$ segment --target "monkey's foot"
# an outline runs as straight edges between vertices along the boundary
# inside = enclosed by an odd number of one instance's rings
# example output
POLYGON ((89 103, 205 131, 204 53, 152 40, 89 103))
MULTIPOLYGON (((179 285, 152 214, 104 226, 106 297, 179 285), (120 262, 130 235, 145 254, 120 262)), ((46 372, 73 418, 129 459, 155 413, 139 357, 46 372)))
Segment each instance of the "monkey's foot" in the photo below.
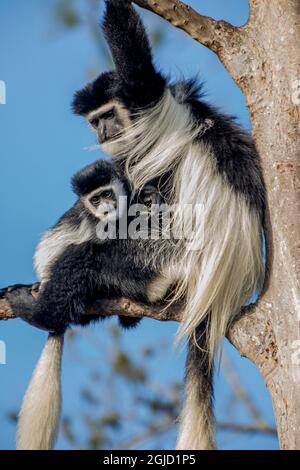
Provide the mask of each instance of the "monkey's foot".
POLYGON ((16 285, 9 286, 5 288, 0 289, 0 298, 6 298, 7 294, 16 290, 24 288, 30 289, 31 288, 36 288, 37 285, 40 285, 38 284, 31 285, 27 284, 14 284, 16 285))
POLYGON ((16 285, 5 289, 5 294, 4 296, 8 302, 12 311, 14 312, 16 316, 22 319, 28 323, 40 329, 44 330, 49 331, 47 327, 40 321, 38 317, 35 313, 37 301, 36 300, 36 291, 37 287, 36 283, 34 286, 30 285, 16 285))

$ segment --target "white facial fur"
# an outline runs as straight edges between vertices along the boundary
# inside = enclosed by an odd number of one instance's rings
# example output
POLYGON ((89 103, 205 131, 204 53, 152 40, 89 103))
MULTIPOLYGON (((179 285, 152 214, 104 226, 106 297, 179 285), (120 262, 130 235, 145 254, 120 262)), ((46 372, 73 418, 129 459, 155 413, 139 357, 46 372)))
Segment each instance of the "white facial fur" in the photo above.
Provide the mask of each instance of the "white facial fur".
MULTIPOLYGON (((120 128, 120 133, 124 129, 130 127, 131 123, 128 110, 119 102, 115 100, 113 100, 108 103, 92 111, 86 115, 86 119, 90 122, 99 114, 103 114, 113 109, 118 119, 122 125, 120 128)), ((117 154, 119 146, 115 143, 114 139, 100 144, 104 152, 105 152, 113 156, 117 154)), ((96 133, 97 135, 97 129, 91 126, 96 133)))
POLYGON ((113 222, 119 219, 124 215, 126 208, 126 191, 122 182, 115 180, 112 184, 105 186, 100 187, 96 189, 83 198, 82 199, 83 203, 88 210, 97 218, 102 222, 105 223, 113 222), (112 192, 113 196, 113 199, 105 199, 104 197, 96 207, 92 204, 91 204, 90 200, 93 196, 98 194, 99 192, 108 191, 108 190, 112 192))

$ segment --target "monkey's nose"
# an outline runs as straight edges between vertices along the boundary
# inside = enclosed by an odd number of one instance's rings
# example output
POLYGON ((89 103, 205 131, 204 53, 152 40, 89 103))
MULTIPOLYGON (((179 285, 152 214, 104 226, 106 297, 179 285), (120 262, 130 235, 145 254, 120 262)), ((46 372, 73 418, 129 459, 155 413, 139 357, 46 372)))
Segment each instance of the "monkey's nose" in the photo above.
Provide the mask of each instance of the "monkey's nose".
POLYGON ((102 143, 106 141, 107 139, 106 125, 105 124, 102 120, 99 120, 98 129, 98 138, 100 143, 102 143))

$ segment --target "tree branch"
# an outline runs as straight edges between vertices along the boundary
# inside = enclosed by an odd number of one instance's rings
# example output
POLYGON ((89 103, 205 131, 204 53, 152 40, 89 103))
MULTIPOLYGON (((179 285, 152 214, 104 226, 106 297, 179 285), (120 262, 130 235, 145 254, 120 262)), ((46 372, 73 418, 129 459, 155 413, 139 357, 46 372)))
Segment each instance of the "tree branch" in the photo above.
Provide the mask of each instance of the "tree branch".
POLYGON ((4 299, 0 299, 0 321, 4 321, 15 318, 15 315, 10 308, 8 302, 4 299))
MULTIPOLYGON (((163 421, 156 424, 151 425, 146 431, 141 434, 137 435, 126 441, 122 444, 118 445, 118 449, 125 449, 123 450, 135 449, 138 445, 159 434, 164 433, 168 431, 174 427, 174 418, 168 418, 163 421)), ((229 422, 217 422, 216 425, 217 430, 242 434, 263 434, 273 436, 277 436, 276 428, 265 425, 244 425, 239 423, 229 422)))
POLYGON ((245 425, 238 423, 234 423, 218 422, 216 425, 217 429, 221 431, 226 431, 239 433, 254 434, 260 433, 272 436, 277 436, 277 433, 276 428, 268 426, 269 425, 245 425))
MULTIPOLYGON (((259 360, 260 354, 265 360, 266 348, 272 352, 270 343, 272 343, 272 334, 266 331, 266 313, 261 300, 257 305, 253 304, 247 307, 243 308, 240 316, 232 326, 227 336, 229 340, 239 351, 241 355, 253 360, 257 363, 264 362, 259 360), (257 343, 257 337, 262 339, 257 343)), ((179 303, 168 306, 166 304, 160 305, 149 305, 137 302, 124 298, 115 298, 113 299, 103 299, 96 301, 86 313, 88 315, 111 316, 120 315, 141 318, 145 317, 160 321, 172 321, 181 322, 181 317, 182 307, 179 303)), ((2 299, 0 296, 0 321, 16 318, 15 314, 11 309, 8 302, 4 297, 5 289, 2 289, 2 299)), ((32 294, 35 298, 38 293, 38 284, 32 284, 32 294)))
MULTIPOLYGON (((180 305, 175 305, 168 309, 163 305, 158 306, 143 304, 144 303, 135 302, 125 298, 117 298, 113 299, 103 299, 96 301, 86 313, 88 315, 110 316, 121 315, 139 318, 146 317, 161 321, 180 321, 181 317, 181 309, 180 305)), ((15 318, 16 316, 10 307, 8 301, 4 298, 0 298, 0 321, 4 321, 15 318)), ((34 284, 35 294, 36 296, 36 284, 34 284)))
POLYGON ((183 30, 195 40, 211 49, 219 55, 220 50, 232 43, 233 35, 238 29, 223 20, 217 21, 210 17, 199 14, 189 6, 178 0, 134 0, 134 3, 143 8, 151 11, 162 17, 176 27, 183 30))

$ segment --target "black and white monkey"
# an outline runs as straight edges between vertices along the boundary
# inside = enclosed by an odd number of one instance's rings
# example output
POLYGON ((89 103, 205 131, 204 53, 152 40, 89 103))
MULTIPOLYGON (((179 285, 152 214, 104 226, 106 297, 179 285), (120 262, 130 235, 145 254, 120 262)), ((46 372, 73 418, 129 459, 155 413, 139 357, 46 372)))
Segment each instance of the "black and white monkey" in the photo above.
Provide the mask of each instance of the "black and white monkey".
MULTIPOLYGON (((152 292, 158 291, 155 300, 164 299, 166 290, 158 288, 168 279, 169 284, 177 283, 171 301, 181 299, 184 305, 183 318, 177 337, 189 337, 186 373, 186 398, 181 416, 177 449, 211 449, 215 447, 213 427, 212 396, 213 356, 223 336, 243 305, 248 302, 254 292, 260 290, 263 280, 262 245, 262 229, 264 224, 265 192, 258 156, 252 139, 231 118, 220 113, 202 99, 201 90, 193 81, 170 84, 153 65, 151 50, 142 22, 128 0, 107 0, 103 29, 115 63, 115 71, 104 73, 75 95, 73 105, 74 112, 84 116, 95 130, 99 141, 104 150, 122 162, 130 185, 138 192, 151 182, 166 202, 176 209, 172 213, 172 228, 180 234, 185 214, 185 207, 190 206, 199 208, 190 217, 197 249, 184 238, 175 243, 161 241, 153 260, 153 251, 148 255, 155 268, 155 281, 152 285, 152 292)), ((126 265, 126 258, 121 260, 122 246, 118 241, 113 250, 105 252, 112 284, 118 289, 127 289, 127 281, 119 277, 126 265)), ((49 342, 47 366, 59 368, 60 349, 49 342)), ((51 291, 48 304, 53 305, 52 322, 56 321, 54 312, 58 313, 57 300, 51 291)), ((57 393, 45 378, 45 390, 49 391, 49 406, 57 393)), ((147 265, 147 250, 139 257, 144 270, 147 265)), ((66 265, 68 272, 78 260, 71 258, 66 265)), ((67 283, 64 275, 61 288, 63 293, 67 283)), ((55 414, 48 411, 49 423, 55 414)), ((99 272, 95 268, 94 276, 98 280, 99 272)), ((137 273, 138 263, 130 274, 137 273)), ((36 394, 33 406, 37 406, 38 399, 36 394)), ((30 393, 34 396, 34 381, 30 393)), ((54 416, 52 428, 57 424, 54 416)), ((14 303, 13 292, 10 299, 14 303)), ((83 297, 90 294, 85 291, 83 297)), ((44 322, 42 315, 39 322, 44 322)))
MULTIPOLYGON (((168 291, 169 281, 154 291, 151 287, 156 282, 157 272, 162 272, 163 258, 156 260, 153 255, 157 241, 150 243, 142 236, 133 239, 119 236, 120 225, 123 217, 127 228, 129 220, 134 219, 130 214, 130 209, 135 207, 139 214, 139 222, 144 214, 146 226, 153 205, 159 206, 162 200, 155 187, 147 184, 134 198, 127 180, 118 166, 106 161, 97 161, 77 173, 72 179, 72 187, 79 199, 74 206, 60 218, 54 227, 45 233, 35 252, 35 268, 40 284, 38 296, 34 297, 29 287, 19 285, 4 291, 6 298, 18 316, 37 327, 53 332, 49 337, 35 370, 24 398, 18 424, 17 449, 47 449, 52 447, 56 436, 60 413, 60 368, 64 334, 69 325, 86 325, 92 321, 102 319, 97 315, 83 316, 87 309, 95 299, 122 296, 141 302, 154 302, 161 299, 168 291), (107 231, 110 223, 113 230, 109 237, 107 231), (145 257, 149 262, 145 266, 145 257)), ((129 317, 118 317, 122 326, 128 328, 136 325, 141 320, 129 317)))

